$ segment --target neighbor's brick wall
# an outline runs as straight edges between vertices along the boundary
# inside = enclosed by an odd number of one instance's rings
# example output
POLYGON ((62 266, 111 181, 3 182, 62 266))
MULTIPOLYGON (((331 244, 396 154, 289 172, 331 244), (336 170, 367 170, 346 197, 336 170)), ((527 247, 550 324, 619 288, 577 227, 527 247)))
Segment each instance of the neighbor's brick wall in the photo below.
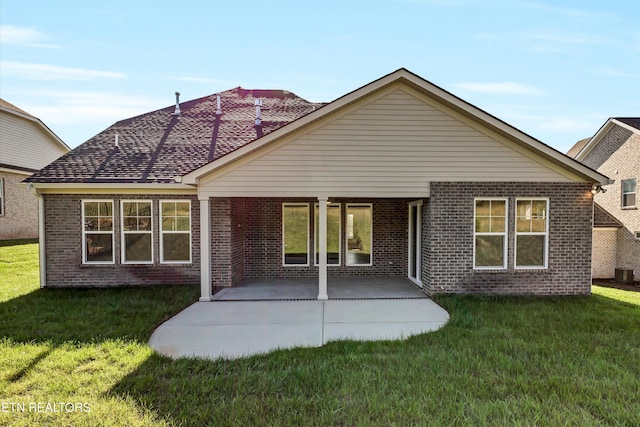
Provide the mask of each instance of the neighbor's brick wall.
POLYGON ((114 195, 95 194, 93 195, 45 195, 45 235, 47 287, 117 286, 157 284, 194 284, 200 281, 200 238, 199 201, 193 196, 156 196, 114 195), (114 249, 115 265, 82 265, 82 244, 81 201, 89 199, 114 200, 114 224, 115 240, 114 249), (121 265, 121 242, 120 200, 135 200, 133 199, 153 200, 153 216, 154 265, 121 265), (183 200, 191 200, 192 262, 188 264, 160 264, 159 241, 159 200, 183 200))
POLYGON ((232 268, 232 285, 234 285, 244 278, 245 252, 245 230, 243 220, 245 216, 245 207, 243 199, 235 198, 231 200, 231 248, 232 252, 231 256, 232 268))
POLYGON ((585 158, 583 162, 589 166, 596 167, 598 171, 616 181, 611 185, 605 186, 606 192, 597 194, 594 200, 606 210, 617 218, 624 226, 617 232, 617 256, 611 268, 622 268, 635 270, 635 276, 640 276, 640 240, 635 239, 635 232, 640 230, 640 191, 636 196, 636 207, 631 209, 622 209, 622 181, 626 179, 635 178, 640 187, 640 136, 626 129, 615 126, 605 135, 599 143, 585 158))
MULTIPOLYGON (((358 277, 407 276, 406 258, 407 254, 407 201, 399 199, 337 199, 332 201, 341 203, 342 216, 341 249, 341 266, 328 266, 328 277, 358 277), (373 266, 344 266, 346 249, 344 232, 346 203, 373 203, 373 266)), ((278 199, 254 198, 242 200, 243 208, 237 207, 233 211, 238 213, 234 221, 235 227, 234 240, 244 235, 244 276, 248 278, 264 277, 273 278, 317 277, 318 268, 314 266, 286 267, 282 265, 282 202, 305 202, 313 206, 315 199, 278 199)), ((310 258, 313 264, 314 232, 314 212, 310 210, 310 258)))
POLYGON ((617 252, 616 245, 618 229, 604 229, 594 228, 593 233, 592 273, 592 278, 603 279, 611 279, 615 277, 615 269, 617 252))
POLYGON ((427 241, 425 247, 428 252, 428 290, 432 293, 462 293, 564 295, 590 294, 591 281, 592 197, 588 183, 506 183, 432 182, 427 219, 427 241), (508 266, 507 270, 474 271, 473 266, 474 197, 509 197, 508 266), (516 197, 548 197, 550 221, 549 230, 549 265, 547 270, 514 270, 514 217, 516 197))
POLYGON ((25 187, 19 187, 18 184, 28 176, 25 175, 0 171, 0 183, 3 187, 3 201, 4 211, 0 218, 0 240, 12 239, 38 238, 38 199, 25 187))

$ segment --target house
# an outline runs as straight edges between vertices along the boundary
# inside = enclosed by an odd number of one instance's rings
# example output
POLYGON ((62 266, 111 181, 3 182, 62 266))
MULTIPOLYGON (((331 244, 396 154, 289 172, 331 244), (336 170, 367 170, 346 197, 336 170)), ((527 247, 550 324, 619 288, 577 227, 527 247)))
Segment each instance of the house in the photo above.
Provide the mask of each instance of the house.
MULTIPOLYGON (((640 274, 640 204, 638 196, 638 185, 640 181, 640 118, 628 118, 619 117, 608 119, 592 138, 581 140, 572 147, 568 155, 588 166, 612 178, 615 182, 608 186, 604 187, 604 191, 595 195, 595 217, 593 233, 593 258, 592 265, 594 278, 611 279, 615 277, 617 268, 621 273, 633 271, 637 278, 640 274)), ((632 280, 631 274, 623 274, 627 280, 632 280)))
POLYGON ((234 286, 248 278, 311 278, 318 283, 318 299, 325 299, 333 278, 404 277, 428 293, 557 294, 590 294, 593 189, 609 182, 608 178, 407 70, 399 69, 326 104, 311 103, 287 91, 233 89, 120 121, 27 179, 42 201, 45 226, 42 235, 41 285, 46 286, 104 286, 164 283, 201 283, 201 301, 209 301, 214 286, 234 286))
POLYGON ((0 240, 13 239, 34 238, 38 237, 38 202, 36 198, 26 187, 17 185, 23 180, 30 175, 50 163, 63 154, 69 151, 69 147, 40 120, 27 112, 0 98, 0 240))

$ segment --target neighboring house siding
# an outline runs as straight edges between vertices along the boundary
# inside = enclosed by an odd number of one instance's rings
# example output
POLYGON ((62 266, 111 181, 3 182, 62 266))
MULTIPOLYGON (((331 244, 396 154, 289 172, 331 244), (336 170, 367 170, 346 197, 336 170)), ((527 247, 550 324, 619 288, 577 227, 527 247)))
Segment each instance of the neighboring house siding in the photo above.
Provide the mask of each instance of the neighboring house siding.
POLYGON ((618 229, 605 229, 593 228, 592 275, 594 279, 611 279, 615 277, 615 267, 617 260, 617 239, 618 229))
POLYGON ((357 105, 333 120, 321 124, 294 139, 289 138, 254 153, 231 170, 223 169, 201 180, 199 193, 214 196, 315 196, 321 193, 337 197, 428 197, 427 183, 431 181, 521 181, 570 182, 569 178, 531 154, 525 155, 522 149, 507 141, 498 140, 480 131, 466 119, 440 110, 426 99, 405 89, 396 88, 361 105, 357 105))
POLYGON ((592 197, 589 183, 516 183, 512 182, 494 183, 432 182, 426 225, 428 242, 424 243, 428 253, 422 258, 429 263, 428 270, 423 271, 423 280, 427 280, 430 293, 532 294, 545 295, 574 295, 589 294, 591 286, 591 258, 575 254, 591 254, 592 214, 592 197), (541 270, 514 270, 514 213, 516 197, 549 197, 549 253, 548 268, 541 270), (474 197, 509 197, 508 253, 506 270, 473 270, 474 222, 474 197))
POLYGON ((45 234, 47 287, 78 287, 144 285, 159 284, 193 284, 200 282, 200 236, 199 203, 196 197, 185 196, 115 195, 96 194, 78 195, 63 195, 45 194, 45 234), (154 265, 121 264, 121 236, 120 201, 133 199, 153 200, 153 227, 154 265), (111 265, 82 265, 82 200, 114 200, 114 251, 115 263, 111 265), (191 226, 192 262, 188 264, 160 264, 159 237, 160 239, 158 213, 160 200, 183 200, 191 200, 191 226))
POLYGON ((596 169, 603 174, 615 180, 614 184, 605 186, 606 192, 597 194, 593 199, 624 225, 617 233, 617 254, 614 268, 634 269, 636 276, 640 276, 640 241, 635 238, 634 233, 640 230, 640 192, 636 196, 636 207, 631 209, 622 209, 622 181, 635 177, 640 188, 640 135, 618 126, 613 126, 610 131, 606 133, 595 147, 583 158, 583 163, 596 169))
POLYGON ((0 144, 0 163, 21 167, 39 170, 68 151, 52 140, 52 137, 34 122, 5 112, 0 112, 0 126, 2 133, 0 144))
POLYGON ((2 203, 4 209, 0 218, 0 240, 11 239, 38 238, 38 202, 36 197, 25 187, 20 187, 18 184, 29 175, 0 171, 0 185, 2 185, 3 197, 2 203))

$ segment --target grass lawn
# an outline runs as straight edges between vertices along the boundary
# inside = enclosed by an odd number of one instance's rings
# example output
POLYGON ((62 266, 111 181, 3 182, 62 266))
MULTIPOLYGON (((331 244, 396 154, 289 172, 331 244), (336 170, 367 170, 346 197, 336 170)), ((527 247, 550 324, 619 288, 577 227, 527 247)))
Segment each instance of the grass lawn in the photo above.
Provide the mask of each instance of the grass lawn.
POLYGON ((172 360, 153 353, 146 342, 157 325, 198 298, 197 287, 164 287, 82 290, 42 290, 38 288, 37 244, 0 242, 0 405, 0 425, 243 425, 548 425, 637 425, 640 418, 640 293, 595 287, 594 296, 569 298, 440 297, 436 300, 450 312, 451 320, 443 329, 399 342, 337 342, 318 349, 294 349, 233 361, 172 360), (26 411, 30 402, 46 404, 79 403, 86 410, 69 412, 21 412, 11 411, 11 404, 25 404, 26 411))

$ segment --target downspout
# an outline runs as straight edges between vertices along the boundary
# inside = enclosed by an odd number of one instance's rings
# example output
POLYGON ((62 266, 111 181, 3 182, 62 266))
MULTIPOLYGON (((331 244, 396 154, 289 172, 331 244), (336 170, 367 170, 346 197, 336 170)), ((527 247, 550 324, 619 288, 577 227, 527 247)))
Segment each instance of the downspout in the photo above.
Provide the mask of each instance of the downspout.
POLYGON ((40 288, 46 288, 46 262, 45 239, 45 228, 44 205, 44 198, 33 185, 32 183, 28 183, 28 188, 31 192, 38 200, 38 221, 39 255, 40 288))

